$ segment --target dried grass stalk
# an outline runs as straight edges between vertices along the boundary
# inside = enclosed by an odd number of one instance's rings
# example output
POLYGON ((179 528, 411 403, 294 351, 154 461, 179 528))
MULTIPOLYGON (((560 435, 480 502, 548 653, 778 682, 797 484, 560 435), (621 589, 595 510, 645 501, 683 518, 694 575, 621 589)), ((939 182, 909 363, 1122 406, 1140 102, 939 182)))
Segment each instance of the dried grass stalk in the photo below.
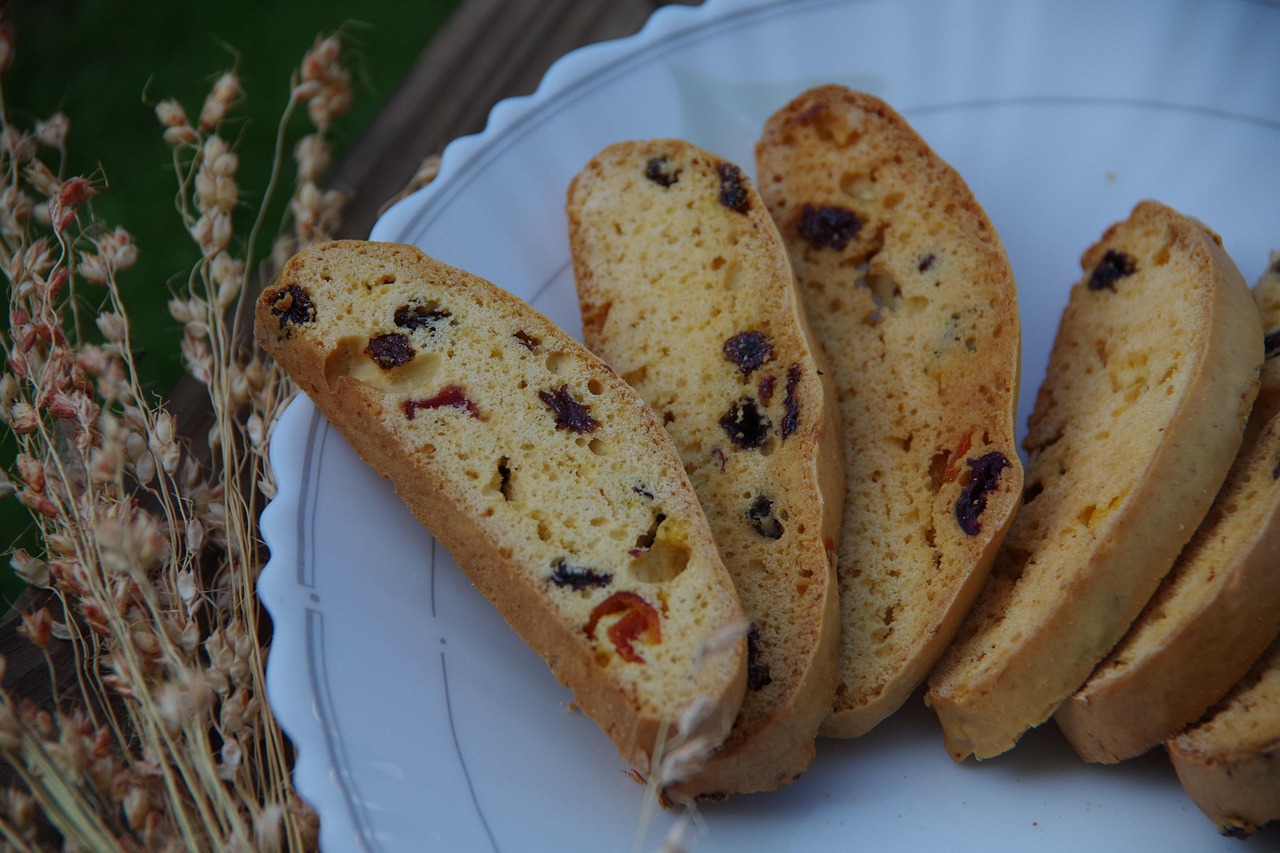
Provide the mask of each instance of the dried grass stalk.
MULTIPOLYGON (((290 751, 265 702, 264 673, 268 629, 253 590, 265 555, 257 530, 258 512, 275 491, 265 457, 271 424, 296 390, 247 339, 246 311, 257 282, 297 248, 329 237, 338 225, 342 196, 318 184, 330 161, 326 131, 350 105, 351 87, 338 36, 317 39, 294 76, 279 125, 271 180, 244 239, 237 239, 236 220, 245 213, 236 177, 240 158, 221 130, 244 94, 234 70, 217 78, 193 123, 181 103, 168 99, 155 106, 179 181, 175 206, 199 253, 190 275, 169 301, 170 312, 184 327, 182 351, 189 372, 206 388, 214 423, 199 455, 178 435, 174 416, 140 384, 118 278, 138 257, 128 231, 101 223, 93 214, 93 198, 106 187, 101 175, 65 176, 67 119, 61 114, 26 130, 12 124, 0 89, 0 269, 8 280, 8 322, 0 336, 5 362, 0 378, 0 419, 17 441, 17 457, 0 474, 0 495, 23 502, 38 532, 38 549, 11 553, 12 568, 31 586, 49 590, 48 602, 23 615, 23 636, 43 651, 55 684, 54 644, 70 644, 74 687, 50 709, 0 691, 0 758, 11 766, 18 784, 0 793, 0 837, 10 849, 127 850, 262 850, 315 848, 318 822, 290 785, 290 751), (287 168, 286 127, 301 108, 313 130, 292 147, 296 178, 285 218, 262 260, 257 249, 267 238, 266 209, 287 168)), ((0 74, 13 59, 14 41, 0 5, 0 74)))

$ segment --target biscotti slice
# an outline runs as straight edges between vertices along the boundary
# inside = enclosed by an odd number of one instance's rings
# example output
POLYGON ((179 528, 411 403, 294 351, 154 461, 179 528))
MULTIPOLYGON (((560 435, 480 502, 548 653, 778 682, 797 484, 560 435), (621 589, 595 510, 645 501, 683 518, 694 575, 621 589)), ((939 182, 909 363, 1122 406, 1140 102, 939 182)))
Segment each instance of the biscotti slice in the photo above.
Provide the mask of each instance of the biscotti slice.
POLYGON ((1020 363, 1020 336, 1014 276, 996 231, 960 176, 892 109, 874 96, 826 85, 803 94, 768 119, 756 150, 760 190, 783 236, 815 331, 831 362, 843 421, 847 493, 838 562, 842 624, 839 687, 822 734, 851 737, 865 733, 903 704, 942 654, 979 591, 1020 499, 1023 469, 1016 450, 1015 423, 1020 363))
MULTIPOLYGON (((1273 416, 1274 407, 1255 403, 1238 457, 1207 517, 1130 631, 1077 692, 1056 711, 1055 720, 1083 760, 1112 763, 1142 754, 1197 720, 1237 682, 1280 631, 1280 459, 1280 417, 1273 416)), ((1280 396, 1280 374, 1269 357, 1262 371, 1258 400, 1280 396)), ((1254 287, 1255 300, 1262 296, 1268 284, 1265 278, 1254 287)))
POLYGON ((372 467, 389 480, 413 513, 451 553, 458 564, 613 740, 622 758, 647 771, 658 732, 684 716, 701 724, 679 736, 721 741, 738 713, 745 687, 745 639, 723 640, 743 618, 736 593, 681 464, 662 426, 636 394, 598 359, 534 309, 489 282, 443 264, 406 245, 344 241, 321 245, 295 256, 257 302, 257 339, 372 467))
POLYGON ((1204 721, 1169 741, 1166 746, 1181 784, 1192 800, 1217 826, 1221 834, 1244 839, 1264 825, 1280 819, 1280 640, 1273 644, 1240 683, 1204 721))
POLYGON ((946 745, 954 758, 994 756, 1012 747, 1024 731, 1047 720, 1127 631, 1206 514, 1240 446, 1243 427, 1257 390, 1263 340, 1258 316, 1247 287, 1216 237, 1200 224, 1157 202, 1138 203, 1128 220, 1113 225, 1082 257, 1083 277, 1071 290, 1023 443, 1028 455, 1025 497, 976 606, 930 679, 928 698, 942 723, 946 745))
POLYGON ((808 766, 815 752, 814 738, 832 700, 838 621, 834 561, 843 490, 838 427, 821 358, 809 343, 803 315, 781 240, 753 185, 737 166, 680 140, 622 142, 606 148, 573 179, 567 201, 571 248, 587 344, 633 385, 663 420, 683 459, 750 620, 748 690, 740 717, 723 748, 714 755, 704 772, 667 791, 677 799, 774 789, 789 782, 808 766))
POLYGON ((1253 296, 1261 317, 1264 339, 1265 359, 1260 377, 1260 388, 1245 434, 1245 443, 1250 444, 1273 416, 1280 413, 1280 251, 1272 251, 1268 266, 1253 287, 1253 296))

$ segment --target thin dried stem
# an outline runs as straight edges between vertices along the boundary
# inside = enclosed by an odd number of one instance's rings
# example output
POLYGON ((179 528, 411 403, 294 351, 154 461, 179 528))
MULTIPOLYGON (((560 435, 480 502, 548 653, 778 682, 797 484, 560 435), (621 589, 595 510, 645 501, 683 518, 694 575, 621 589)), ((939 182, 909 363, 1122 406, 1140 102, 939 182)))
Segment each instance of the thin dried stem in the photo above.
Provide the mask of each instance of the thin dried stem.
MULTIPOLYGON (((193 124, 178 101, 163 101, 155 108, 171 150, 177 186, 174 204, 199 253, 184 287, 171 298, 170 311, 184 326, 182 350, 191 374, 206 386, 213 419, 207 464, 188 450, 164 404, 145 392, 133 355, 131 328, 118 277, 137 257, 130 236, 95 219, 90 199, 107 187, 103 177, 65 176, 67 120, 59 115, 29 132, 12 126, 0 86, 0 272, 9 282, 7 326, 1 331, 0 416, 19 450, 11 470, 0 472, 0 496, 13 496, 29 508, 42 552, 13 552, 12 564, 25 581, 51 590, 55 605, 28 613, 23 632, 45 655, 52 684, 58 682, 51 644, 70 643, 75 689, 51 712, 16 702, 0 690, 0 759, 12 765, 19 784, 0 805, 0 834, 7 849, 30 849, 37 830, 59 834, 68 847, 87 849, 309 849, 316 844, 316 819, 292 790, 289 748, 265 701, 266 626, 254 589, 265 555, 256 524, 263 502, 275 493, 265 453, 271 425, 297 390, 246 338, 241 323, 254 274, 289 248, 323 239, 335 228, 341 197, 314 184, 328 162, 326 131, 351 98, 337 38, 318 38, 291 82, 277 133, 271 175, 243 244, 235 239, 239 158, 220 131, 244 94, 233 70, 218 77, 193 124), (294 148, 297 178, 282 233, 276 236, 269 262, 255 256, 270 200, 285 177, 290 118, 304 103, 315 130, 294 148)), ((0 58, 11 56, 13 43, 0 6, 0 58)))

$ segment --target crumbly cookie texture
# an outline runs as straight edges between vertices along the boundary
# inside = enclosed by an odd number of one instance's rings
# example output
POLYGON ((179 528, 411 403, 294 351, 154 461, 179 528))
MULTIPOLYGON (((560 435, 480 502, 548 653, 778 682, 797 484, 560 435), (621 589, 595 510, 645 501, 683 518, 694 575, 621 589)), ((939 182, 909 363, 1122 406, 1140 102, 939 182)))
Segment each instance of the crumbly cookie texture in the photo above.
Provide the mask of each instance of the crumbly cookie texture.
POLYGON ((994 756, 1012 747, 1024 731, 1047 720, 1125 634, 1207 512, 1240 447, 1243 428, 1256 394, 1263 353, 1261 325, 1247 286, 1216 236, 1197 222, 1155 201, 1139 202, 1128 219, 1111 227, 1082 257, 1083 277, 1072 289, 1028 426, 1026 488, 1021 506, 978 603, 931 678, 927 697, 942 723, 947 748, 955 758, 994 756))
POLYGON ((1021 497, 1023 469, 1016 450, 1015 423, 1020 363, 1020 332, 1014 276, 996 231, 965 183, 896 112, 877 98, 838 86, 823 86, 802 94, 768 119, 756 150, 761 193, 782 233, 816 334, 830 358, 843 423, 847 493, 838 560, 842 614, 840 684, 822 734, 848 737, 864 734, 905 702, 942 654, 980 590, 1021 497))
MULTIPOLYGON (((1238 457, 1204 522, 1127 635, 1055 715, 1055 721, 1084 760, 1111 763, 1140 755, 1195 722, 1243 676, 1280 631, 1280 506, 1280 420, 1274 405, 1255 402, 1238 457)), ((1280 271, 1270 270, 1254 287, 1255 302, 1270 316, 1263 329, 1274 328, 1280 318, 1272 307, 1280 281, 1280 271)), ((1267 347, 1258 401, 1280 398, 1280 372, 1274 347, 1267 347)))
POLYGON ((1280 639, 1271 646, 1239 684, 1205 720, 1166 742, 1167 749, 1180 781, 1187 794, 1224 835, 1245 839, 1264 825, 1280 819, 1280 639))
POLYGON ((668 139, 618 143, 605 149, 573 179, 567 201, 571 248, 587 343, 635 387, 667 426, 705 509, 726 564, 736 581, 748 621, 748 689, 742 712, 725 745, 711 759, 704 771, 667 790, 674 799, 707 798, 776 788, 793 780, 812 761, 815 736, 833 697, 838 614, 834 565, 843 490, 839 428, 821 355, 811 343, 782 242, 752 182, 738 166, 686 142, 668 139))
POLYGON ((292 259, 256 305, 256 338, 372 467, 391 481, 401 498, 449 551, 463 570, 613 740, 623 758, 646 771, 660 730, 684 717, 699 724, 680 736, 723 740, 739 710, 746 681, 746 640, 725 638, 742 619, 738 598, 678 457, 661 425, 637 395, 598 359, 530 306, 480 278, 439 263, 411 246, 341 240, 304 251, 292 259))

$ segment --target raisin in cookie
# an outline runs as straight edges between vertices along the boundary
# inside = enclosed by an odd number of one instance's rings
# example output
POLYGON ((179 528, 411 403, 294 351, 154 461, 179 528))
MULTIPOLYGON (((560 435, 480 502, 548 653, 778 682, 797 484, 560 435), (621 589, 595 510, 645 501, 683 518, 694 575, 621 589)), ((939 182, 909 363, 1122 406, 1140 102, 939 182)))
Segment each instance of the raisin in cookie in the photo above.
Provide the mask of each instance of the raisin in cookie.
POLYGON ((815 331, 832 364, 844 431, 847 494, 838 560, 842 614, 840 685, 823 734, 849 737, 863 734, 903 704, 937 661, 977 595, 1019 500, 1023 476, 1014 438, 1021 345, 1014 277, 997 233, 964 182, 892 109, 872 96, 826 85, 803 94, 768 119, 756 150, 761 192, 784 238, 815 331))
POLYGON ((1207 512, 1240 446, 1243 428, 1257 390, 1263 335, 1250 291, 1214 233, 1164 205, 1148 201, 1137 204, 1128 220, 1112 226, 1082 257, 1083 277, 1071 290, 1023 443, 1029 457, 1025 497, 977 605, 930 679, 928 697, 942 724, 947 747, 955 758, 994 756, 1012 747, 1024 731, 1047 720, 1125 634, 1207 512))
POLYGON ((543 656, 558 679, 574 691, 578 704, 601 725, 626 760, 646 769, 659 732, 697 702, 701 729, 680 735, 722 740, 738 711, 745 688, 745 639, 719 642, 742 618, 738 599, 690 484, 662 426, 633 391, 587 350, 526 304, 484 280, 439 263, 410 246, 340 240, 295 255, 257 304, 257 338, 368 463, 384 476, 525 641, 543 656))
POLYGON ((842 492, 839 431, 820 358, 809 342, 802 310, 779 236, 753 185, 737 166, 680 140, 622 142, 605 149, 575 177, 566 199, 572 252, 587 344, 633 385, 667 425, 700 498, 750 621, 748 690, 739 722, 705 771, 668 791, 679 798, 768 790, 790 782, 811 762, 817 730, 832 700, 838 621, 834 564, 842 492))
MULTIPOLYGON (((1194 722, 1242 677, 1280 630, 1280 504, 1280 420, 1273 405, 1255 402, 1239 455, 1204 522, 1127 635, 1055 715, 1056 722, 1084 760, 1111 763, 1142 754, 1194 722)), ((1262 372, 1258 401, 1280 397, 1280 374, 1270 349, 1262 372)), ((1254 286, 1255 301, 1262 307, 1270 290, 1280 284, 1280 276, 1272 271, 1254 286)))
POLYGON ((1280 819, 1280 640, 1271 646, 1236 687, 1206 719, 1167 742, 1167 750, 1183 788, 1200 809, 1216 824, 1221 834, 1244 839, 1264 825, 1280 819))

